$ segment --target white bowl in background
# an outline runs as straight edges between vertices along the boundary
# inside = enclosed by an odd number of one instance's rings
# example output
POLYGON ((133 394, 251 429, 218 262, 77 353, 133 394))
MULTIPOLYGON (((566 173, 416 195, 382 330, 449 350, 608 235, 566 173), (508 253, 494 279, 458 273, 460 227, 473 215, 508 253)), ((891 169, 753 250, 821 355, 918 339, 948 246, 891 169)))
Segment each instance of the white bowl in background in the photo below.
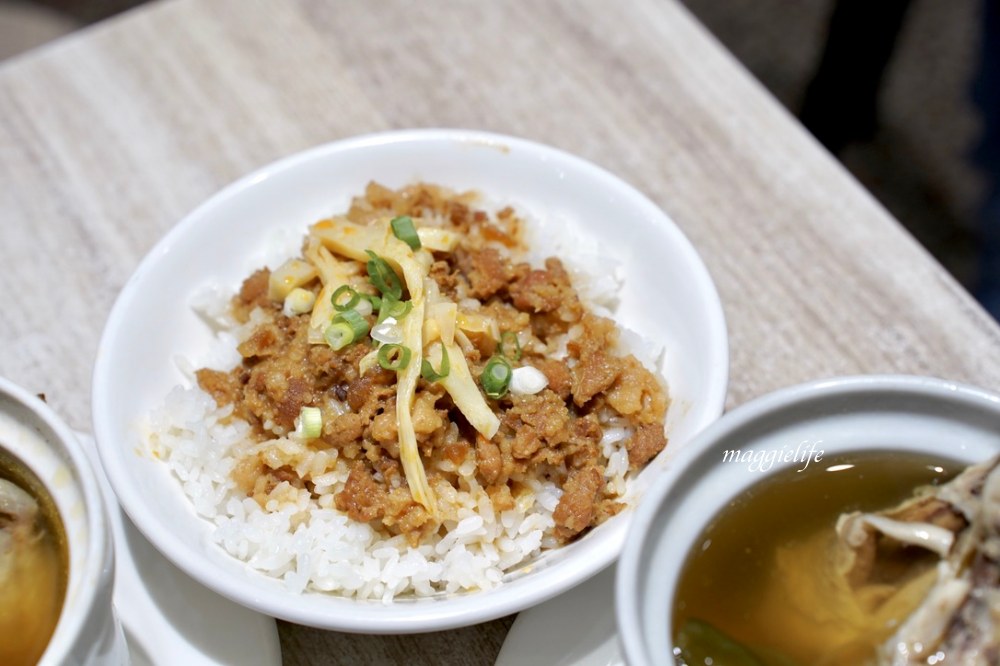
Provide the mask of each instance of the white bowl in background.
POLYGON ((63 606, 55 630, 39 663, 43 666, 74 664, 113 666, 128 663, 128 654, 123 634, 112 610, 114 566, 110 527, 95 474, 74 434, 42 400, 0 376, 0 446, 28 468, 45 486, 56 506, 64 527, 68 547, 69 573, 63 606))
POLYGON ((396 603, 362 602, 328 594, 287 592, 282 582, 258 574, 211 543, 209 522, 199 518, 164 464, 149 454, 142 433, 142 419, 184 378, 173 362, 178 354, 196 359, 212 342, 210 330, 190 307, 193 294, 211 280, 234 289, 259 263, 276 229, 301 237, 310 223, 343 210, 371 179, 394 188, 417 181, 479 191, 491 202, 511 204, 528 218, 551 222, 554 232, 591 235, 602 249, 624 263, 624 286, 616 320, 666 346, 664 372, 673 401, 667 420, 671 444, 636 479, 640 491, 659 475, 674 453, 722 412, 728 375, 728 347, 722 307, 710 276, 691 244, 657 206, 617 177, 581 159, 549 147, 514 138, 465 130, 415 130, 370 135, 332 143, 283 159, 230 185, 187 216, 152 249, 123 289, 109 317, 97 354, 93 385, 93 418, 101 461, 123 508, 143 534, 169 559, 202 584, 253 609, 294 622, 324 628, 371 633, 430 631, 477 623, 510 614, 551 597, 590 577, 618 557, 631 513, 624 512, 572 544, 544 555, 531 572, 488 591, 396 603))
POLYGON ((672 635, 674 598, 683 564, 705 528, 724 507, 752 486, 790 467, 801 468, 804 462, 777 462, 771 469, 751 471, 746 463, 722 462, 725 451, 794 451, 798 445, 813 445, 826 456, 859 451, 895 451, 926 454, 965 464, 978 463, 1000 453, 1000 396, 975 388, 933 378, 902 376, 861 376, 824 380, 784 389, 742 405, 705 430, 678 456, 671 468, 654 483, 635 515, 618 565, 615 589, 618 636, 627 662, 632 666, 674 665, 672 635))

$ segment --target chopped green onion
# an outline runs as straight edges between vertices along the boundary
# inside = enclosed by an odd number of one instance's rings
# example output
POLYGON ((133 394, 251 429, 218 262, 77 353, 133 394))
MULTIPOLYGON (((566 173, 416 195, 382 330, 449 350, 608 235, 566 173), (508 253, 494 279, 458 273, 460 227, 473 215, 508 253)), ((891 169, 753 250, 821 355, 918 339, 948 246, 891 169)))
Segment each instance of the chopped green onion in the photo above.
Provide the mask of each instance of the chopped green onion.
POLYGON ((526 365, 521 367, 515 368, 512 372, 511 381, 508 388, 511 394, 520 396, 537 394, 547 387, 548 383, 548 379, 541 371, 531 365, 526 365))
POLYGON ((388 295, 381 300, 381 305, 376 323, 381 323, 389 317, 393 317, 397 321, 409 314, 413 307, 412 301, 400 301, 388 295))
POLYGON ((355 308, 361 300, 361 296, 355 289, 346 284, 339 287, 334 292, 331 297, 331 302, 335 310, 341 312, 355 308), (344 303, 340 303, 341 297, 346 294, 348 295, 348 300, 344 303))
POLYGON ((369 278, 373 285, 385 296, 390 296, 396 300, 400 300, 402 296, 402 285, 399 278, 389 264, 374 252, 370 250, 365 250, 370 258, 366 265, 369 278))
POLYGON ((373 310, 380 310, 382 306, 382 299, 378 296, 366 294, 360 294, 361 298, 367 300, 371 305, 373 310))
POLYGON ((346 322, 354 332, 354 337, 359 338, 363 335, 368 332, 368 322, 359 314, 357 310, 345 310, 332 319, 334 324, 340 321, 346 322))
POLYGON ((404 301, 390 300, 384 308, 387 312, 387 316, 395 317, 398 320, 410 313, 413 307, 412 301, 404 301))
POLYGON ((491 398, 496 399, 503 397, 507 392, 511 381, 513 372, 510 364, 503 356, 493 356, 486 365, 480 377, 480 382, 487 396, 491 398))
POLYGON ((432 365, 426 358, 422 360, 421 371, 421 376, 427 381, 432 382, 436 382, 447 377, 450 372, 450 361, 447 349, 444 345, 441 345, 442 354, 439 371, 435 371, 432 365))
POLYGON ((354 341, 354 335, 350 326, 342 322, 337 323, 331 323, 323 332, 324 339, 331 348, 336 351, 345 347, 354 341))
POLYGON ((363 337, 368 331, 368 322, 355 310, 347 310, 334 317, 331 323, 324 332, 324 338, 332 349, 339 350, 363 337))
POLYGON ((350 326, 354 334, 355 339, 362 337, 368 332, 369 328, 367 321, 355 310, 347 310, 339 314, 332 319, 333 323, 344 322, 350 326))
POLYGON ((302 407, 300 413, 296 431, 300 436, 306 439, 313 439, 319 436, 322 431, 322 414, 320 409, 315 407, 302 407))
POLYGON ((406 368, 411 358, 411 351, 408 347, 398 344, 386 344, 379 349, 377 356, 379 364, 383 369, 395 371, 400 371, 406 368))
POLYGON ((361 316, 366 317, 373 314, 374 309, 370 301, 359 294, 359 300, 353 309, 358 312, 361 316))
POLYGON ((501 334, 498 346, 498 350, 499 354, 515 362, 520 360, 522 355, 522 351, 518 337, 516 333, 511 331, 505 331, 501 334), (508 349, 512 344, 513 350, 508 349))
POLYGON ((407 216, 400 216, 391 220, 390 224, 394 235, 399 239, 411 247, 411 249, 416 250, 421 248, 421 242, 417 233, 411 217, 407 216))
POLYGON ((284 300, 282 311, 286 317, 292 317, 296 315, 310 312, 314 305, 316 298, 316 294, 309 290, 297 287, 290 291, 284 300))

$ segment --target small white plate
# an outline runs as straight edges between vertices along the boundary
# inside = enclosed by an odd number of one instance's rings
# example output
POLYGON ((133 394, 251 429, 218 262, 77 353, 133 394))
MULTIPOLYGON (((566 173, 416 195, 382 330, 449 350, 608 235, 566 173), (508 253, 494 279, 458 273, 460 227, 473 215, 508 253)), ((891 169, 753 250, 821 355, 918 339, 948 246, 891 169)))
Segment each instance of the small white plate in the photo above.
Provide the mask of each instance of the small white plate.
POLYGON ((509 631, 496 662, 495 666, 520 666, 533 663, 554 666, 624 666, 625 662, 618 644, 614 603, 614 587, 617 567, 613 564, 589 580, 564 594, 520 613, 509 631))
POLYGON ((123 628, 133 666, 172 666, 207 666, 239 664, 243 666, 281 666, 281 655, 276 623, 273 618, 251 611, 220 596, 197 583, 164 558, 137 530, 121 509, 102 469, 92 436, 77 431, 76 435, 94 468, 108 508, 115 550, 115 578, 113 600, 116 614, 123 628))

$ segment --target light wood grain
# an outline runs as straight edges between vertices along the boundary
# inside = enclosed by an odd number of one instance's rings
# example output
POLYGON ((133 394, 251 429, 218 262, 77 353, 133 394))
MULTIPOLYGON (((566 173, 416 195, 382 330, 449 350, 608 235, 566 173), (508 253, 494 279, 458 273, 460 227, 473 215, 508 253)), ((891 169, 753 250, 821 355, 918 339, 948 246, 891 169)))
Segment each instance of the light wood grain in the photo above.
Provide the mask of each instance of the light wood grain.
MULTIPOLYGON (((89 377, 103 322, 119 289, 150 246, 191 208, 229 181, 273 159, 328 140, 389 128, 448 126, 492 130, 546 142, 590 159, 634 184, 664 208, 697 246, 716 280, 727 314, 732 353, 730 407, 774 388, 813 378, 852 373, 897 372, 929 374, 1000 389, 1000 329, 851 177, 673 0, 465 2, 176 0, 154 4, 0 65, 0 374, 39 393, 76 428, 89 429, 89 377)), ((286 663, 492 663, 510 623, 510 618, 456 632, 412 637, 351 636, 279 624, 286 663)))

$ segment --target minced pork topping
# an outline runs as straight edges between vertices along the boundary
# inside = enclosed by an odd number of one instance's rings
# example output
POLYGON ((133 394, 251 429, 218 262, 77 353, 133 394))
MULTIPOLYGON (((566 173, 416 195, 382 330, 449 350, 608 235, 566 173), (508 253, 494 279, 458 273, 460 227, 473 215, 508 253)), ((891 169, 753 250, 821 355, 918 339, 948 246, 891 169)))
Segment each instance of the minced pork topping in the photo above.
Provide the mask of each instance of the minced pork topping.
MULTIPOLYGON (((659 379, 630 354, 619 352, 615 322, 593 313, 579 297, 561 260, 550 256, 537 268, 518 258, 525 254, 521 218, 509 207, 492 214, 475 207, 476 197, 421 183, 393 191, 372 182, 344 215, 315 223, 304 240, 302 254, 272 272, 265 268, 250 275, 232 301, 232 314, 239 323, 254 322, 251 333, 237 347, 243 361, 230 371, 198 369, 197 382, 222 407, 232 405, 232 417, 247 421, 256 441, 295 436, 316 450, 335 450, 338 459, 350 462, 349 478, 333 499, 337 509, 387 535, 403 535, 412 546, 441 529, 447 514, 447 488, 468 489, 471 474, 499 513, 513 506, 534 480, 550 481, 563 490, 553 514, 557 542, 567 542, 621 510, 620 493, 609 486, 603 439, 606 427, 625 429, 629 468, 639 469, 664 448, 667 395, 659 379)), ((239 489, 262 504, 279 483, 311 491, 313 478, 260 452, 242 457, 231 474, 239 489)))

